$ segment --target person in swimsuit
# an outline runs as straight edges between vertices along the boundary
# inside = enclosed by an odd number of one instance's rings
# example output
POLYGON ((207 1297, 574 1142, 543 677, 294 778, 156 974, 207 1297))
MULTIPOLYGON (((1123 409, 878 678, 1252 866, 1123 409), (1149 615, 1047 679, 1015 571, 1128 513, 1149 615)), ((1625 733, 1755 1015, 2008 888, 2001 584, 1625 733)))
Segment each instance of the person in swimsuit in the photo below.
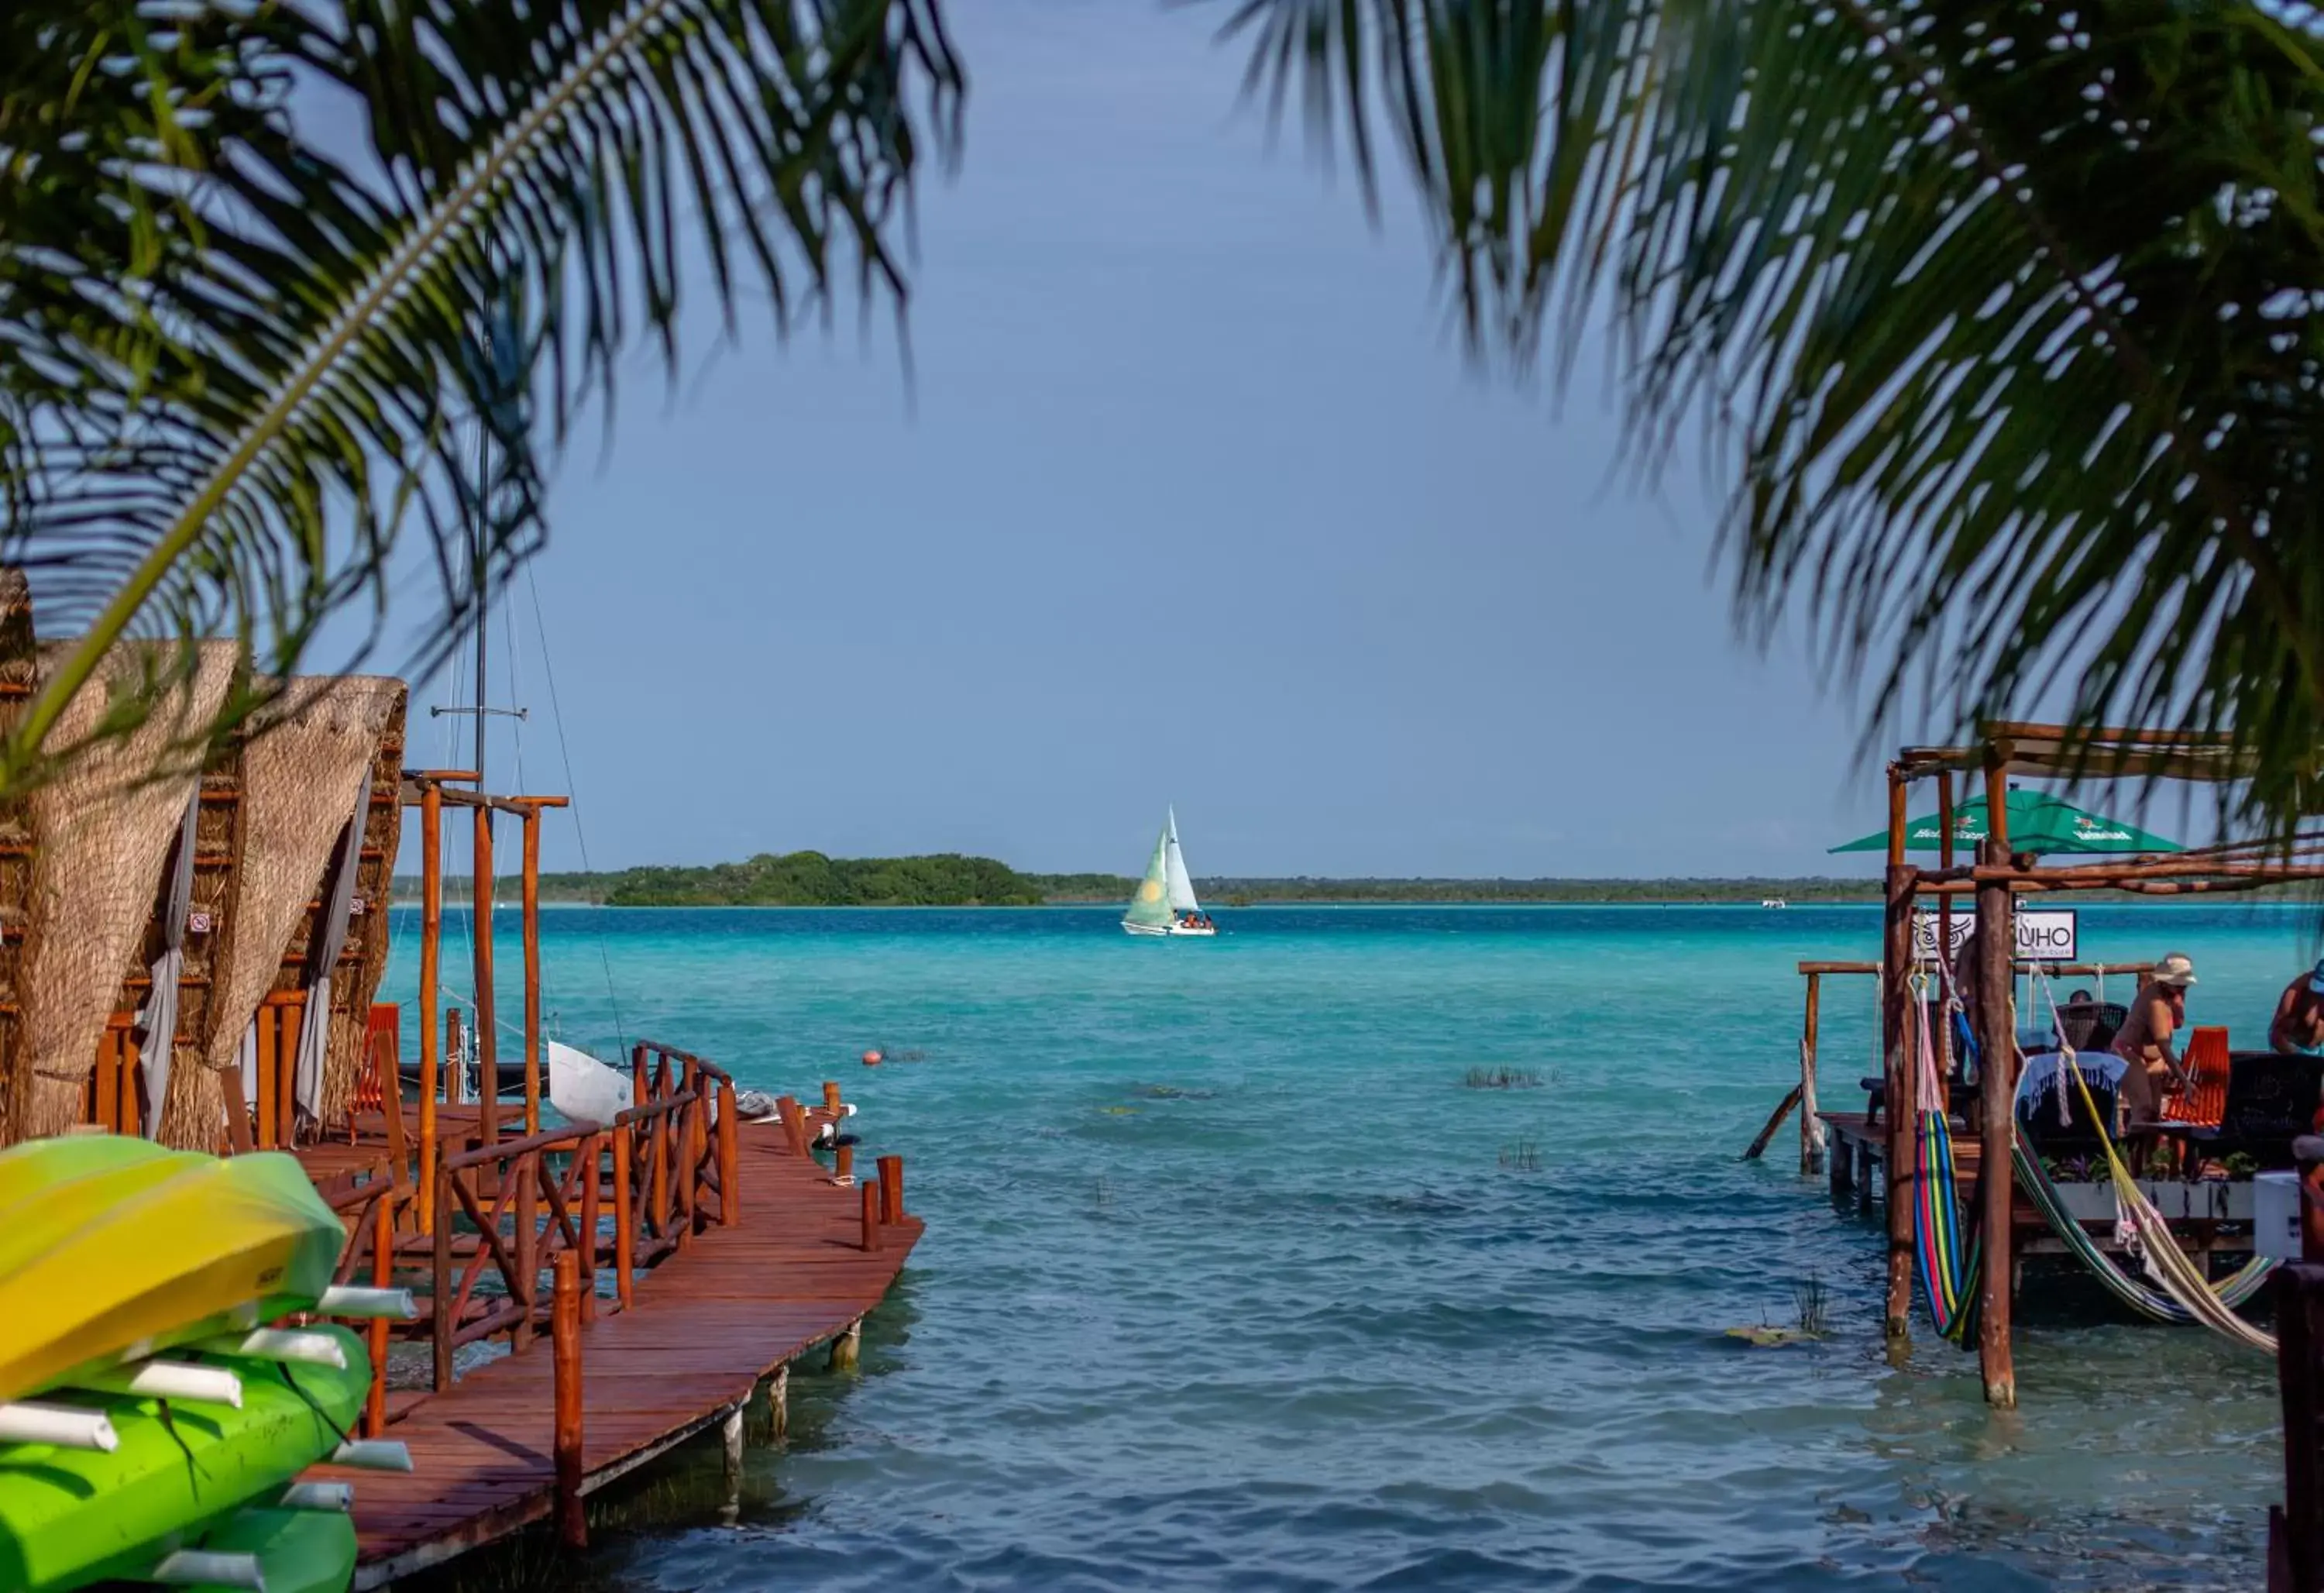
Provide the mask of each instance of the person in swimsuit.
POLYGON ((2324 959, 2319 959, 2313 968, 2291 980, 2281 995, 2269 1028, 2270 1049, 2283 1054, 2314 1054, 2324 1051, 2324 959))
POLYGON ((2131 1167, 2142 1168, 2157 1138, 2149 1126, 2160 1117, 2164 1092, 2174 1082, 2184 1089, 2190 1082, 2171 1041, 2185 1022, 2185 991, 2197 980, 2190 959, 2176 951, 2163 958, 2132 1003, 2128 1017, 2113 1042, 2112 1050, 2128 1064, 2120 1088, 2119 1103, 2126 1148, 2133 1150, 2131 1167))

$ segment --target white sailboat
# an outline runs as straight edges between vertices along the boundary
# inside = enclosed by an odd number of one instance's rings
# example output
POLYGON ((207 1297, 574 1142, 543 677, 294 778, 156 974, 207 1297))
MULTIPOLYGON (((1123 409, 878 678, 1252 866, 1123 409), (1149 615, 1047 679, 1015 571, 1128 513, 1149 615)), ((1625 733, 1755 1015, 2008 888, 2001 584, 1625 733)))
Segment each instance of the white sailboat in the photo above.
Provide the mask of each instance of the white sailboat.
POLYGON ((1166 822, 1143 879, 1122 919, 1122 927, 1130 934, 1152 937, 1215 937, 1216 926, 1201 908, 1185 866, 1176 827, 1174 810, 1166 810, 1166 822))

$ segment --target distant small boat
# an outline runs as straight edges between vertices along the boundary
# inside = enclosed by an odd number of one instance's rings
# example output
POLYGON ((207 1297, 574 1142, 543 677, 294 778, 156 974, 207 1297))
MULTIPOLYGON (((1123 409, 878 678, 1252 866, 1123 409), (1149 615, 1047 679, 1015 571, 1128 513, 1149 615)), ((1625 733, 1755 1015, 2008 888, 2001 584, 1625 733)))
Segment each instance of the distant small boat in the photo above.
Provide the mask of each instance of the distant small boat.
POLYGON ((1785 909, 1789 903, 1784 899, 1775 897, 1763 898, 1759 904, 1762 909, 1785 909))
POLYGON ((1126 933, 1149 937, 1213 937, 1217 928, 1199 904, 1185 866, 1175 824, 1175 811, 1166 809, 1166 820, 1145 875, 1121 922, 1126 933))

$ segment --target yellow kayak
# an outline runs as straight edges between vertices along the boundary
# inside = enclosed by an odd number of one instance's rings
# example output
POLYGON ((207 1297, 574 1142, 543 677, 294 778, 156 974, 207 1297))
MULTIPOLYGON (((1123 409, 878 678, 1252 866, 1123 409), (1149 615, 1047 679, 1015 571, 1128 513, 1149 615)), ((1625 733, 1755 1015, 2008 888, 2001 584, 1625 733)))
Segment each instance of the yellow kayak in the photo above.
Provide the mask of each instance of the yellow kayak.
POLYGON ((37 1392, 78 1368, 110 1363, 310 1307, 330 1283, 346 1230, 291 1156, 271 1152, 230 1158, 163 1149, 143 1140, 107 1135, 78 1135, 28 1143, 0 1153, 0 1402, 37 1392))

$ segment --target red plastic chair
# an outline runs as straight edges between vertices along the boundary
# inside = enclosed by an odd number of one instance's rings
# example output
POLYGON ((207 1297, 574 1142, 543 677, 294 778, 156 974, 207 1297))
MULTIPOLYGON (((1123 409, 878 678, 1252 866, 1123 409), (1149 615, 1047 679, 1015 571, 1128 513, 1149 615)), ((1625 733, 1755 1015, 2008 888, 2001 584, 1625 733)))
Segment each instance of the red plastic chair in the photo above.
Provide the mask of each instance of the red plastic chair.
POLYGON ((2161 1117, 2174 1126, 2217 1127, 2221 1124, 2229 1076, 2229 1029, 2225 1026, 2192 1028, 2181 1062, 2191 1082, 2188 1088, 2174 1086, 2164 1094, 2161 1117))

